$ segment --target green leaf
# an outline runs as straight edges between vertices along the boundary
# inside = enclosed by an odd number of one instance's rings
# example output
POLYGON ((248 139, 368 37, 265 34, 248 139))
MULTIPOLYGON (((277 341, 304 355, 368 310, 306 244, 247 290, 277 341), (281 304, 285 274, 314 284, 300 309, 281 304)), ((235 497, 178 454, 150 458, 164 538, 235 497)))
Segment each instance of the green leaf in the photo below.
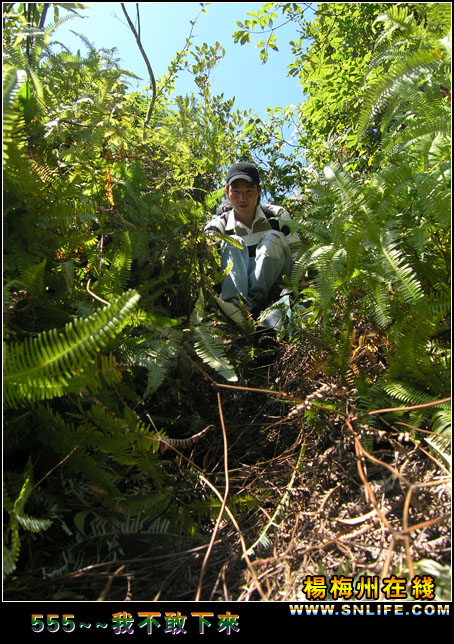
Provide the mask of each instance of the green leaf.
POLYGON ((195 337, 196 339, 194 347, 197 354, 201 359, 229 382, 236 382, 238 379, 232 366, 226 357, 221 342, 214 334, 204 327, 197 327, 195 331, 195 337))
POLYGON ((63 331, 53 330, 39 334, 38 337, 5 346, 4 379, 4 392, 6 406, 16 406, 62 395, 70 391, 79 391, 84 386, 88 386, 96 381, 96 373, 93 369, 94 357, 130 321, 132 313, 140 297, 136 292, 129 291, 94 315, 87 318, 80 318, 66 325, 63 331))
POLYGON ((77 528, 81 534, 85 535, 85 521, 90 512, 88 511, 82 511, 77 513, 74 517, 74 522, 77 528))

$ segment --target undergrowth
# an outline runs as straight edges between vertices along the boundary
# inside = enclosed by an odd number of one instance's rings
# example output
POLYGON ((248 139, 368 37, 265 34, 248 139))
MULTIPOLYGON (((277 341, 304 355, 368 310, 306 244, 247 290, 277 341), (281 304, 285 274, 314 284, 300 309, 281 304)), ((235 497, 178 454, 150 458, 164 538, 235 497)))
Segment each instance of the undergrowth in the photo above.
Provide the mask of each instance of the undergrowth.
POLYGON ((219 197, 223 167, 236 158, 235 139, 247 158, 258 141, 248 143, 242 118, 222 96, 211 99, 206 74, 219 58, 219 47, 196 49, 193 71, 200 97, 170 102, 165 78, 151 115, 147 99, 127 91, 128 72, 120 69, 112 51, 90 49, 86 57, 55 51, 51 37, 59 22, 43 31, 38 10, 32 21, 6 4, 4 18, 4 457, 4 598, 36 600, 213 599, 300 601, 306 577, 352 577, 402 578, 409 593, 416 577, 430 576, 435 584, 434 599, 446 598, 449 572, 450 380, 450 103, 444 88, 449 87, 450 25, 446 12, 427 9, 424 21, 418 22, 406 7, 394 7, 383 17, 356 136, 358 142, 373 131, 378 142, 363 173, 333 162, 309 184, 304 174, 304 204, 289 203, 302 248, 287 285, 293 294, 282 333, 271 336, 252 328, 243 335, 220 320, 212 296, 222 278, 216 253, 202 236, 203 225, 219 197), (374 73, 386 59, 386 73, 374 73))

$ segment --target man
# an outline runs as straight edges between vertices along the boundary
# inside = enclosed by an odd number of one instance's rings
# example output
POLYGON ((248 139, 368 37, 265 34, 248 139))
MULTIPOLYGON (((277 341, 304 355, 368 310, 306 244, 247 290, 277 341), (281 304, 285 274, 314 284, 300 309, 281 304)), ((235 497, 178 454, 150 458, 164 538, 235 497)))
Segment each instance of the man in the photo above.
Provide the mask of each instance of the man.
MULTIPOLYGON (((286 210, 277 206, 260 206, 260 177, 256 166, 247 162, 240 162, 233 165, 228 171, 225 191, 230 207, 226 212, 213 218, 205 228, 205 232, 219 232, 231 237, 235 244, 223 241, 220 248, 221 256, 221 266, 224 271, 231 264, 230 271, 223 280, 220 296, 216 300, 221 309, 238 324, 242 325, 245 319, 245 314, 250 313, 256 318, 270 303, 273 297, 279 293, 279 288, 284 275, 290 275, 292 266, 292 254, 297 250, 299 239, 296 233, 291 233, 288 224, 290 217, 286 210)), ((261 326, 272 326, 275 324, 261 320, 261 326)))

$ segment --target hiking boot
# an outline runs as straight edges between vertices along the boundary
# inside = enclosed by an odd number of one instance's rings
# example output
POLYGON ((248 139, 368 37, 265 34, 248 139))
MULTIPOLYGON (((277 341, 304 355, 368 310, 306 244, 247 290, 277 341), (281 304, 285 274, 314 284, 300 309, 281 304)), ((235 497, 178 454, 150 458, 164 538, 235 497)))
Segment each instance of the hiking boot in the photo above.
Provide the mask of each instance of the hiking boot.
POLYGON ((248 317, 248 313, 246 309, 242 307, 237 301, 229 301, 223 300, 215 295, 214 297, 215 301, 224 314, 228 316, 233 322, 243 329, 247 329, 250 324, 248 317))

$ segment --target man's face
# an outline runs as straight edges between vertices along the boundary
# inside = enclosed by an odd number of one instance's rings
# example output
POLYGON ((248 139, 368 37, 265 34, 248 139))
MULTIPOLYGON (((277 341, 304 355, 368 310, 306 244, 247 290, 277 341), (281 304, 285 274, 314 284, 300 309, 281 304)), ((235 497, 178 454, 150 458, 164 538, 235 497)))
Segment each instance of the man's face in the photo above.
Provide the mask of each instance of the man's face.
POLYGON ((242 179, 238 179, 226 187, 226 194, 236 214, 241 218, 250 218, 255 212, 260 194, 260 190, 256 184, 252 184, 242 179))

